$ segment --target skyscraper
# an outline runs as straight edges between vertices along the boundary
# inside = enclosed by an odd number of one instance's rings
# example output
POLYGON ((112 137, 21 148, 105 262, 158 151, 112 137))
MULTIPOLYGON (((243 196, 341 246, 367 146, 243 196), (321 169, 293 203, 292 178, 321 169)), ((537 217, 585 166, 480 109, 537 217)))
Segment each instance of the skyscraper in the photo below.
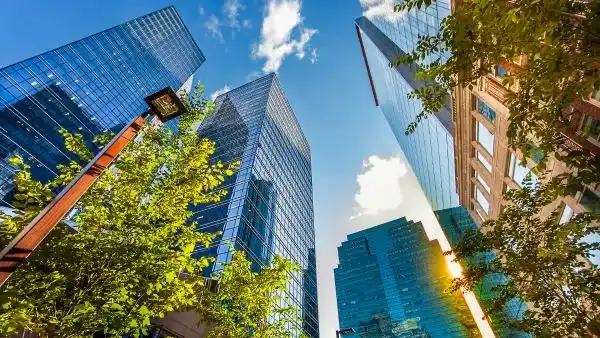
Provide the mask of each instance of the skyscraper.
POLYGON ((221 235, 212 247, 207 249, 199 248, 196 253, 198 257, 206 255, 216 257, 218 261, 207 271, 207 275, 220 268, 219 263, 227 263, 231 258, 230 245, 245 251, 255 270, 270 263, 275 254, 298 261, 303 271, 294 275, 289 290, 290 301, 302 311, 303 322, 297 324, 311 337, 319 337, 316 274, 315 239, 313 219, 311 156, 309 145, 275 74, 270 74, 216 97, 216 111, 204 120, 199 128, 200 135, 205 136, 216 142, 216 151, 213 159, 227 162, 240 160, 241 164, 236 174, 226 180, 223 186, 229 193, 220 203, 197 207, 194 216, 203 231, 213 232, 222 231, 221 235))
POLYGON ((334 270, 340 328, 353 328, 357 333, 353 336, 364 338, 393 337, 465 337, 478 330, 465 301, 460 293, 449 294, 445 292, 450 285, 451 278, 444 256, 437 240, 429 241, 421 223, 417 223, 401 218, 349 235, 347 240, 338 248, 339 266, 334 270))
POLYGON ((34 177, 44 181, 55 176, 57 164, 69 162, 75 156, 65 151, 63 139, 58 130, 63 128, 71 132, 81 133, 89 146, 95 149, 91 142, 94 136, 104 131, 113 130, 117 131, 127 122, 147 109, 144 97, 167 86, 178 90, 206 60, 174 7, 168 7, 1 69, 0 70, 0 204, 9 206, 13 172, 7 161, 12 155, 19 154, 31 164, 34 177))
MULTIPOLYGON (((405 135, 406 129, 422 110, 421 100, 407 98, 408 94, 422 86, 422 82, 414 78, 418 65, 403 65, 392 68, 388 65, 398 57, 412 51, 417 43, 419 35, 435 34, 439 29, 439 22, 451 12, 448 0, 440 0, 425 9, 411 11, 405 15, 394 15, 393 8, 389 8, 390 15, 376 16, 371 19, 361 17, 354 21, 374 98, 375 104, 380 107, 430 203, 434 210, 458 206, 458 197, 456 192, 452 116, 450 99, 436 115, 423 120, 412 134, 405 135)), ((366 1, 364 6, 368 16, 370 3, 366 1)))

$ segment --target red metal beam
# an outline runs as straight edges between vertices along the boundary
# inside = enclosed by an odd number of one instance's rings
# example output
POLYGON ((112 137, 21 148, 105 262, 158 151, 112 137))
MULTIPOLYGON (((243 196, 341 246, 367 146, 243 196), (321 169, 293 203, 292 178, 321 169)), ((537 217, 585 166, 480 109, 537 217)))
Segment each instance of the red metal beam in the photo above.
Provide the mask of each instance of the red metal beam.
POLYGON ((25 261, 36 249, 50 232, 65 216, 74 206, 97 179, 104 169, 108 168, 123 150, 136 136, 143 124, 148 113, 144 113, 133 120, 125 127, 118 134, 81 172, 75 179, 56 196, 54 200, 39 213, 4 249, 0 253, 0 288, 19 265, 25 261))

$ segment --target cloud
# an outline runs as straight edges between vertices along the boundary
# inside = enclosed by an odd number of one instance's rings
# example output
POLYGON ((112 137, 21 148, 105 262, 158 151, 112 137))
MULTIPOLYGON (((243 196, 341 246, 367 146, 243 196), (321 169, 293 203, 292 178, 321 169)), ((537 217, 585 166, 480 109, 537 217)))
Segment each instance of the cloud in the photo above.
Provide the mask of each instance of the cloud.
POLYGON ((403 17, 404 13, 398 13, 394 11, 394 7, 398 2, 395 0, 360 0, 360 3, 363 9, 363 15, 369 19, 382 18, 386 20, 391 22, 395 22, 399 20, 403 17))
POLYGON ((219 39, 220 43, 225 43, 222 32, 220 28, 221 27, 221 23, 219 19, 213 14, 212 14, 205 23, 205 28, 211 33, 213 37, 215 37, 219 39))
POLYGON ((381 158, 377 156, 370 156, 363 164, 363 172, 358 174, 356 179, 358 186, 358 191, 354 197, 356 203, 354 216, 351 219, 367 215, 376 215, 383 211, 391 210, 395 209, 401 205, 404 198, 402 193, 401 178, 408 173, 408 169, 405 163, 402 162, 400 157, 381 158))
POLYGON ((239 12, 245 8, 240 2, 239 0, 226 0, 224 4, 223 11, 224 14, 227 19, 227 25, 232 28, 240 28, 240 23, 238 19, 239 12))
POLYGON ((210 95, 211 101, 213 101, 214 102, 216 98, 220 95, 230 91, 232 89, 227 85, 226 85, 222 88, 218 89, 210 95))
POLYGON ((311 52, 310 60, 311 64, 312 64, 316 63, 319 59, 318 58, 317 48, 313 48, 311 52))
POLYGON ((206 13, 205 12, 204 8, 200 6, 198 9, 198 12, 200 16, 202 16, 206 13))
POLYGON ((242 27, 246 28, 247 29, 252 28, 252 22, 248 19, 244 19, 242 22, 242 27))
POLYGON ((261 35, 259 44, 253 47, 253 57, 265 59, 265 63, 263 67, 264 72, 278 71, 284 59, 291 54, 295 54, 297 58, 302 59, 305 55, 305 49, 313 35, 317 33, 316 29, 300 27, 304 19, 300 14, 301 8, 300 0, 269 0, 267 6, 266 15, 264 18, 261 30, 261 35), (292 32, 300 30, 300 39, 292 39, 292 32))
POLYGON ((254 71, 250 73, 246 76, 246 82, 250 82, 262 76, 264 74, 260 71, 254 71))

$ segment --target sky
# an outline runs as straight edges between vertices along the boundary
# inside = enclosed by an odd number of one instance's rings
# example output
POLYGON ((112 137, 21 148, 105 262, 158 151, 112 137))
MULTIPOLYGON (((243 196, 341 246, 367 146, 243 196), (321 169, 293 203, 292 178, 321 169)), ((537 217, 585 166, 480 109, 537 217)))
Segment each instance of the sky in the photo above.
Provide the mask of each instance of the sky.
MULTIPOLYGON (((131 1, 114 0, 92 1, 60 0, 46 1, 23 0, 3 2, 0 14, 0 68, 172 4, 176 7, 207 59, 194 77, 205 84, 208 96, 237 87, 267 72, 277 71, 284 90, 311 146, 312 158, 320 321, 321 337, 333 337, 338 326, 333 271, 337 264, 337 248, 348 234, 403 216, 428 225, 435 223, 435 218, 410 168, 405 161, 388 125, 374 102, 353 22, 361 13, 359 0, 157 0, 131 1)), ((385 2, 389 0, 368 0, 372 3, 385 2)))

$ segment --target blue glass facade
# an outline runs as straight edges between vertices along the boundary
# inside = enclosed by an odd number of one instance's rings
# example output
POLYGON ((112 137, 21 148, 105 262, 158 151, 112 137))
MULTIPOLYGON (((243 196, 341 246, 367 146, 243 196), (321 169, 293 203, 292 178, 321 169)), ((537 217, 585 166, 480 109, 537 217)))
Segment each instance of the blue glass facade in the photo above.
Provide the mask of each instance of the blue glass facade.
POLYGON ((452 280, 441 249, 437 241, 429 241, 421 223, 417 223, 401 218, 349 235, 347 240, 338 248, 339 266, 334 270, 339 322, 340 328, 353 328, 357 333, 349 337, 373 338, 380 337, 466 337, 478 331, 465 302, 460 294, 449 294, 445 292, 452 280))
POLYGON ((370 20, 365 17, 357 18, 356 23, 357 31, 376 103, 381 109, 432 207, 435 210, 458 206, 458 196, 456 192, 451 106, 449 97, 444 107, 435 116, 423 120, 412 134, 405 135, 406 128, 422 110, 422 103, 416 99, 410 99, 406 96, 415 89, 419 88, 424 84, 415 78, 416 65, 402 65, 391 69, 389 63, 406 52, 410 52, 416 44, 418 34, 436 33, 439 21, 449 13, 446 1, 435 1, 433 5, 424 10, 416 11, 392 21, 381 18, 370 20))
MULTIPOLYGON (((467 209, 461 206, 437 211, 435 213, 438 220, 451 246, 453 247, 464 238, 467 231, 472 230, 480 230, 470 215, 467 209)), ((480 300, 484 302, 490 300, 494 293, 493 288, 497 285, 507 282, 507 278, 501 274, 494 274, 486 277, 478 288, 475 289, 475 293, 480 300)), ((524 313, 527 308, 526 304, 519 299, 516 298, 509 300, 505 306, 505 315, 509 318, 522 318, 524 313)), ((530 337, 530 335, 506 327, 498 320, 491 320, 492 327, 498 337, 525 338, 530 337)), ((492 260, 495 255, 490 252, 481 254, 480 258, 492 260)))
POLYGON ((134 117, 147 109, 144 97, 167 86, 178 90, 206 60, 173 6, 149 14, 18 63, 0 69, 0 195, 1 205, 10 206, 13 172, 7 161, 13 154, 20 154, 31 164, 34 177, 43 181, 55 176, 57 164, 69 162, 73 155, 65 151, 63 139, 57 131, 61 128, 80 133, 90 145, 94 135, 107 130, 119 130, 134 117))
POLYGON ((302 311, 303 323, 298 323, 310 337, 319 337, 316 274, 315 239, 313 217, 311 164, 310 147, 275 74, 270 74, 219 96, 215 99, 216 111, 204 120, 199 128, 200 135, 205 136, 216 142, 215 160, 226 162, 241 160, 241 166, 235 175, 227 179, 223 187, 228 190, 228 195, 218 204, 199 206, 194 215, 202 231, 216 232, 222 231, 220 238, 209 249, 199 248, 196 253, 198 257, 206 255, 217 257, 217 263, 210 268, 209 274, 220 268, 219 263, 227 263, 231 258, 230 246, 244 250, 253 263, 256 270, 269 263, 275 254, 297 261, 304 271, 294 275, 289 290, 290 301, 302 311))

